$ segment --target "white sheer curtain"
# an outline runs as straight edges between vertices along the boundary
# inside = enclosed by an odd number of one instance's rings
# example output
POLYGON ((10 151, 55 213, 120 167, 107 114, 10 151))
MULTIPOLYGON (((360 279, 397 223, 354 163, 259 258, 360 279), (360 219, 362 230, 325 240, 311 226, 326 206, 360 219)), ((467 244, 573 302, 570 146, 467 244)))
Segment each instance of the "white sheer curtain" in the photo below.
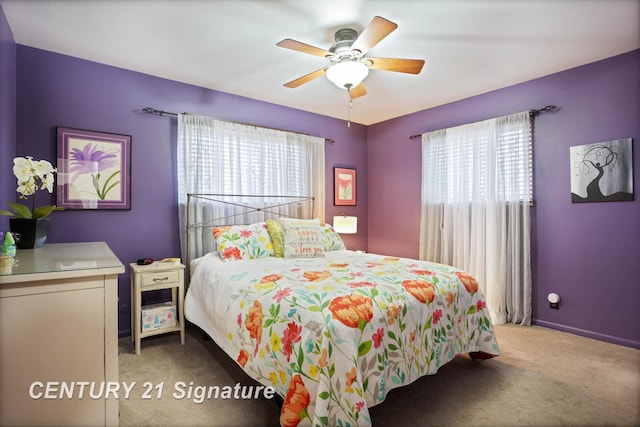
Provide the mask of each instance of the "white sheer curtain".
POLYGON ((532 197, 532 138, 530 113, 526 111, 498 118, 422 134, 422 199, 420 253, 421 259, 449 264, 467 271, 475 277, 484 293, 494 324, 517 323, 529 325, 531 321, 530 208, 532 197))
MULTIPOLYGON (((314 196, 314 203, 301 206, 276 207, 278 214, 319 218, 324 222, 325 155, 323 138, 222 121, 209 117, 190 114, 178 114, 177 164, 179 221, 182 256, 186 260, 187 193, 210 193, 235 195, 224 200, 240 205, 267 208, 280 203, 272 198, 262 200, 258 198, 245 196, 314 196)), ((247 213, 247 208, 225 204, 216 204, 204 199, 200 199, 191 204, 190 223, 215 222, 222 217, 230 217, 217 223, 249 223, 265 220, 260 212, 247 213)), ((210 227, 204 227, 190 234, 190 259, 213 250, 210 227)))

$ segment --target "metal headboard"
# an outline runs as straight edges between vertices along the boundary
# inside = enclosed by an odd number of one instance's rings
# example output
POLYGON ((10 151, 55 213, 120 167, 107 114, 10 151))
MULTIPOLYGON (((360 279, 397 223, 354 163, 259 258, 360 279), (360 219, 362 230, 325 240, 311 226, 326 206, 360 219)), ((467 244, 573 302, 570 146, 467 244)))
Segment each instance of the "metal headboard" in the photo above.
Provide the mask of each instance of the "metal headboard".
MULTIPOLYGON (((194 255, 191 251, 193 233, 199 230, 216 226, 246 224, 284 217, 303 218, 303 217, 312 218, 314 210, 314 196, 279 196, 207 193, 188 193, 186 208, 186 257, 185 264, 187 271, 187 278, 190 278, 190 265, 194 255), (220 211, 224 213, 205 220, 196 220, 194 211, 196 203, 208 207, 215 212, 220 211)), ((213 241, 212 233, 207 233, 208 237, 213 241)), ((205 254, 194 254, 199 257, 205 254)))

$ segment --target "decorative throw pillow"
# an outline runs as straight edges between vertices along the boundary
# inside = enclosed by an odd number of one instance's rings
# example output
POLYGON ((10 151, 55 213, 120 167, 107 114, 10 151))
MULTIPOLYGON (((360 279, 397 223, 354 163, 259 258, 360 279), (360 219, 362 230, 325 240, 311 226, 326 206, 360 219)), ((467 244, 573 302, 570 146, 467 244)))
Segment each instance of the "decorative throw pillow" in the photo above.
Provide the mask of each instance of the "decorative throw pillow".
POLYGON ((273 246, 265 222, 248 225, 241 225, 218 227, 214 227, 212 231, 217 245, 217 249, 223 261, 247 259, 253 259, 270 256, 273 256, 273 246))
POLYGON ((322 238, 322 231, 320 227, 320 223, 318 219, 312 220, 305 220, 286 218, 280 218, 280 223, 284 232, 284 245, 283 250, 285 258, 293 258, 324 257, 324 244, 322 238))
POLYGON ((280 223, 277 221, 270 219, 266 221, 267 229, 271 239, 273 245, 274 257, 283 257, 284 253, 283 254, 284 236, 284 231, 280 223))
POLYGON ((346 248, 343 241, 339 234, 336 232, 330 224, 324 223, 326 224, 321 225, 322 234, 322 238, 324 246, 324 251, 341 250, 347 249, 346 248))

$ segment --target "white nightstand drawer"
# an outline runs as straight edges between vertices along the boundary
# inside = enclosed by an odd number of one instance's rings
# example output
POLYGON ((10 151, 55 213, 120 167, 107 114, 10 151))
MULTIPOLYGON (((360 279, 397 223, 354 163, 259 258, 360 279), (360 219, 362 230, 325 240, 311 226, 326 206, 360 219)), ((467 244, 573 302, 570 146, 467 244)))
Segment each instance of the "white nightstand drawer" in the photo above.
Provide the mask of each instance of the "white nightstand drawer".
POLYGON ((181 278, 180 275, 183 274, 182 270, 175 270, 171 271, 162 271, 154 273, 147 273, 141 274, 141 287, 160 285, 162 284, 179 282, 181 278))

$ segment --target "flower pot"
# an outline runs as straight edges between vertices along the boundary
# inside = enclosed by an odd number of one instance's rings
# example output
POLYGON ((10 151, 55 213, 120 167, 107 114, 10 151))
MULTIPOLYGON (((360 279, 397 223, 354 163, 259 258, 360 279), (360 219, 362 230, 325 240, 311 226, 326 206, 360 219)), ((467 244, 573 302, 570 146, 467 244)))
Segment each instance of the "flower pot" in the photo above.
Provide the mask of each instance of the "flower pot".
POLYGON ((20 218, 10 218, 10 228, 12 232, 20 234, 20 239, 16 243, 17 249, 30 249, 39 248, 43 246, 47 237, 49 229, 49 218, 28 219, 20 218))

